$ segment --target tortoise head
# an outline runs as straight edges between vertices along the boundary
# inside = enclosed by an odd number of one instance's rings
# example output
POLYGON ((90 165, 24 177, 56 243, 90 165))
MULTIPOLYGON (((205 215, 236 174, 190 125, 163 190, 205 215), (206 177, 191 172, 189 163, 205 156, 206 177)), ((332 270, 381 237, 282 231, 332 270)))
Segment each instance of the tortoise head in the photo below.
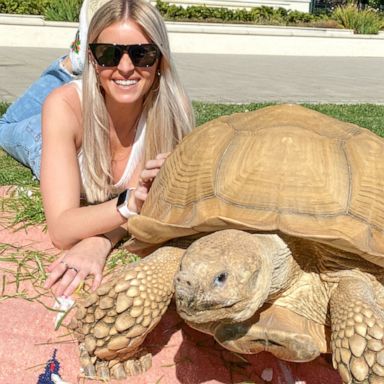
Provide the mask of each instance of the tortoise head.
POLYGON ((194 242, 187 250, 182 259, 180 270, 176 275, 175 279, 176 301, 179 314, 187 321, 194 323, 204 323, 214 321, 244 321, 253 315, 259 307, 261 307, 270 294, 273 285, 274 267, 273 257, 284 244, 277 235, 257 235, 237 230, 223 230, 206 236, 194 242))

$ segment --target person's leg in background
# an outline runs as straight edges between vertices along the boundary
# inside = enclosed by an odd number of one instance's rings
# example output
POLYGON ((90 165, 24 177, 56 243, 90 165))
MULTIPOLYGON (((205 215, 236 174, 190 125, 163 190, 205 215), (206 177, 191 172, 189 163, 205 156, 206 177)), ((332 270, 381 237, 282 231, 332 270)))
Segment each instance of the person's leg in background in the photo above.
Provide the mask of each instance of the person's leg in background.
POLYGON ((41 141, 41 116, 42 106, 48 94, 58 87, 67 83, 81 75, 83 69, 86 51, 86 40, 89 22, 96 10, 108 0, 85 0, 82 5, 80 16, 79 28, 70 49, 69 54, 55 60, 29 88, 9 107, 4 115, 0 119, 0 147, 9 154, 23 164, 32 169, 35 176, 39 179, 40 173, 41 141))

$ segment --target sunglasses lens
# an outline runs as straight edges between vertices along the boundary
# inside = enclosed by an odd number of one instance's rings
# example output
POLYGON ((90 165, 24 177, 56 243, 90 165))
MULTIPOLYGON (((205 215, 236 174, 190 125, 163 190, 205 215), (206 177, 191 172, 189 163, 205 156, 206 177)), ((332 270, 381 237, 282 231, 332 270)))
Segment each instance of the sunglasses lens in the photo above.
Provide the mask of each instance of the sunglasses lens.
POLYGON ((138 67, 147 67, 152 66, 155 62, 159 55, 157 47, 153 44, 145 44, 141 45, 133 45, 130 47, 129 54, 133 64, 138 67))
POLYGON ((118 65, 122 56, 122 51, 117 47, 113 45, 105 44, 94 44, 90 47, 97 63, 101 66, 112 67, 118 65))

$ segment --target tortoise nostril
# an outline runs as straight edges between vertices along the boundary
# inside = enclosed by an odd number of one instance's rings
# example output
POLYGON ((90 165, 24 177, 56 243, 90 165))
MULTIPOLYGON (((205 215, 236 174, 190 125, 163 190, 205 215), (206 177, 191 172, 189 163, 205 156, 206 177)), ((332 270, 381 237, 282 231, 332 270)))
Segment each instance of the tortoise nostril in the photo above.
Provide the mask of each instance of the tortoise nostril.
POLYGON ((175 280, 175 281, 178 285, 190 288, 193 287, 193 282, 192 284, 193 278, 190 274, 183 271, 181 271, 176 275, 175 280))

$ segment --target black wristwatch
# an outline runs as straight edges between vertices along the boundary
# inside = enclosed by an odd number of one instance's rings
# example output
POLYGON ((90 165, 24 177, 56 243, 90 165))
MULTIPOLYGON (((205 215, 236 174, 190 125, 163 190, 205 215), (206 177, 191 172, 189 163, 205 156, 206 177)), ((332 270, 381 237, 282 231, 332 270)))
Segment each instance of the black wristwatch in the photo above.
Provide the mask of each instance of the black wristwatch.
POLYGON ((136 188, 129 188, 118 195, 117 205, 117 209, 122 216, 127 219, 138 214, 137 212, 132 211, 128 208, 128 204, 131 194, 135 189, 136 188))

